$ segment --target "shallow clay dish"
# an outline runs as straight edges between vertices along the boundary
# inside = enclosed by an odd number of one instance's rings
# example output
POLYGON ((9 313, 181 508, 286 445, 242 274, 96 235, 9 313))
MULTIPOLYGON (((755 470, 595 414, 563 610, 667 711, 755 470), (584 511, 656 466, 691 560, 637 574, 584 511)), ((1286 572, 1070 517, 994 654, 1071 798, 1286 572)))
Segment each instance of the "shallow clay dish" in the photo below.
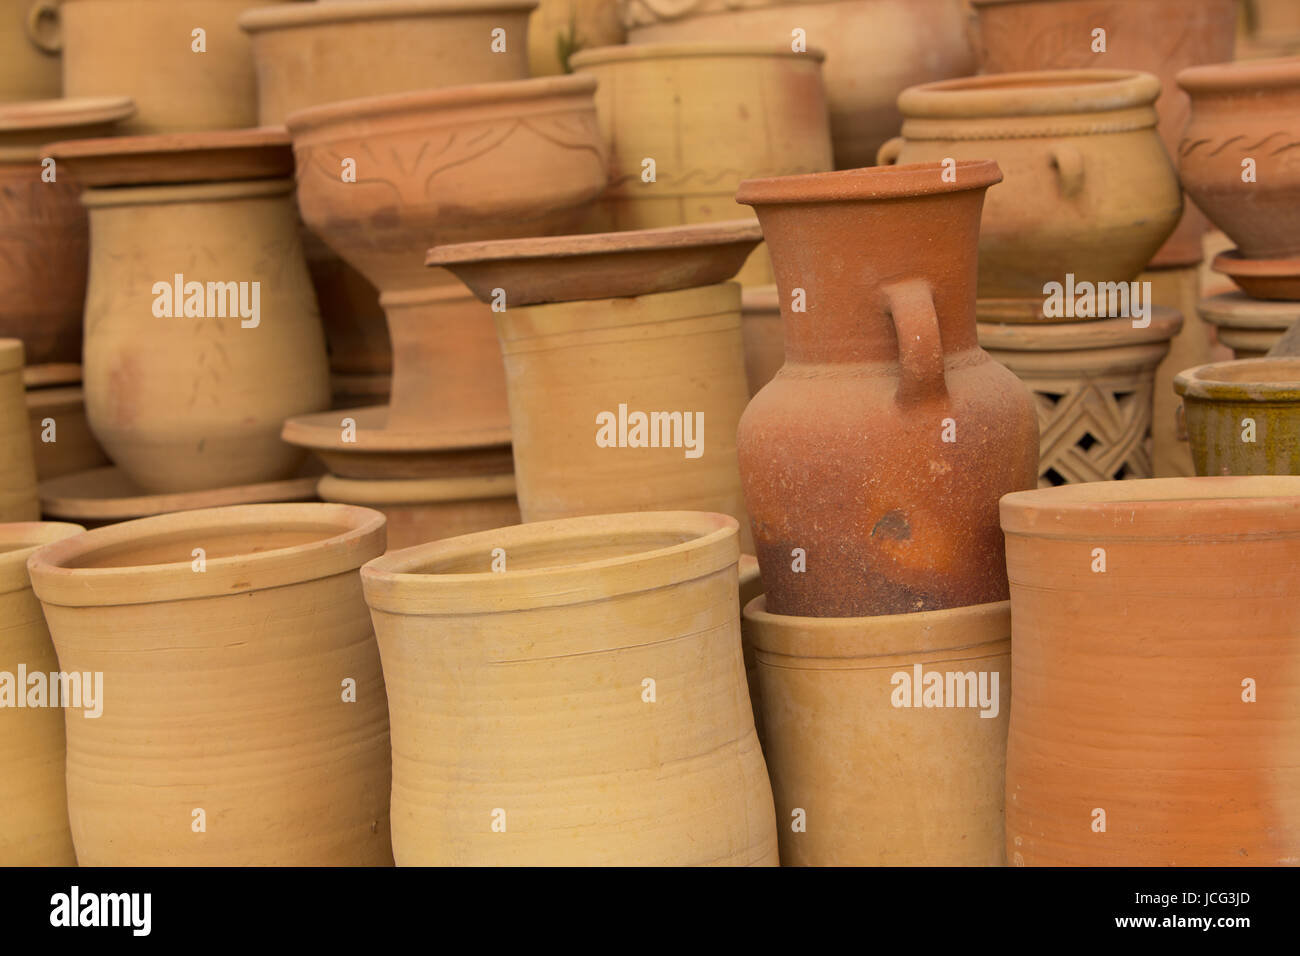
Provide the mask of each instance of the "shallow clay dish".
POLYGON ((79 183, 86 186, 153 185, 291 177, 294 173, 294 160, 287 131, 279 127, 88 139, 60 142, 48 146, 45 151, 79 183))
POLYGON ((1229 276, 1250 298, 1274 301, 1300 301, 1300 256, 1283 259, 1245 259, 1238 250, 1228 250, 1217 255, 1213 262, 1213 270, 1229 276))
POLYGON ((114 124, 133 115, 136 111, 135 102, 128 97, 114 96, 43 100, 0 104, 0 144, 7 148, 25 146, 37 150, 55 134, 79 138, 86 136, 102 136, 114 124))
POLYGON ((619 232, 478 242, 436 247, 428 251, 426 265, 447 267, 482 300, 491 301, 495 288, 505 289, 507 307, 551 302, 638 296, 720 283, 733 277, 763 236, 755 221, 738 220, 715 224, 708 223, 619 232))

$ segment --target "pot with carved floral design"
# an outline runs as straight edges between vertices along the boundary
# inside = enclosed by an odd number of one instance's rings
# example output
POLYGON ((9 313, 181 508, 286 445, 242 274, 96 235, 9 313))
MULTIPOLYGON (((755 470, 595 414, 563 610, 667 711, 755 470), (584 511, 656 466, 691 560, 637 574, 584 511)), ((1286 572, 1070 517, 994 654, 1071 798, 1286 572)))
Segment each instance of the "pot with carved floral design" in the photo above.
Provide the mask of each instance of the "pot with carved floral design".
MULTIPOLYGON (((1160 135, 1170 156, 1174 156, 1187 122, 1191 102, 1173 79, 1180 69, 1200 64, 1220 62, 1232 58, 1235 16, 1233 0, 970 0, 978 16, 975 45, 982 72, 993 73, 1094 68, 1139 70, 1157 75, 1162 91, 1155 104, 1160 135)), ((1204 216, 1194 205, 1187 203, 1177 228, 1151 260, 1151 267, 1192 266, 1202 259, 1201 237, 1208 227, 1204 216)))
POLYGON ((58 35, 58 0, 0 0, 0 102, 16 102, 57 98, 61 92, 60 39, 58 35))
MULTIPOLYGON (((744 178, 825 171, 833 164, 825 93, 820 69, 824 56, 818 49, 796 54, 787 47, 731 42, 694 42, 610 47, 585 51, 570 58, 575 72, 596 78, 597 113, 610 151, 610 185, 588 224, 591 232, 630 230, 730 220, 753 215, 732 198, 737 185, 744 178)), ((743 285, 770 285, 773 280, 766 249, 759 247, 737 277, 743 285)))
MULTIPOLYGON (((846 169, 872 165, 878 148, 898 130, 899 116, 895 101, 899 92, 909 86, 974 73, 975 63, 966 32, 966 11, 961 0, 624 0, 624 19, 630 44, 749 42, 754 43, 782 43, 787 51, 801 44, 826 51, 825 77, 835 168, 846 169)), ((742 170, 742 176, 767 175, 780 171, 742 170)))

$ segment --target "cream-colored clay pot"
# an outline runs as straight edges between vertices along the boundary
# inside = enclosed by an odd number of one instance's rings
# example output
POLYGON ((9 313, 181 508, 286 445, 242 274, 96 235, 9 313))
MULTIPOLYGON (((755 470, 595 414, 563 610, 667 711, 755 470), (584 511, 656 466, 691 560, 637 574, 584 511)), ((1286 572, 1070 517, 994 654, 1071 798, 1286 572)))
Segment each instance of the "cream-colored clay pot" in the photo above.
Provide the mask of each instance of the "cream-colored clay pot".
POLYGON ((16 339, 0 339, 0 522, 15 522, 36 521, 40 516, 36 484, 36 472, 28 422, 22 378, 24 352, 22 342, 16 339))

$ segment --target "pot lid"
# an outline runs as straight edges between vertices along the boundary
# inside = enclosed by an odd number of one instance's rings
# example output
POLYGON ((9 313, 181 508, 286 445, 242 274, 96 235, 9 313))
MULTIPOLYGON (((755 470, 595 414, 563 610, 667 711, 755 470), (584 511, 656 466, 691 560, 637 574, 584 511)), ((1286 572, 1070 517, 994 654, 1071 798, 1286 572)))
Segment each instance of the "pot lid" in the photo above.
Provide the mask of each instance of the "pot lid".
POLYGON ((57 131, 73 127, 98 125, 116 122, 132 116, 136 111, 135 101, 128 97, 79 98, 0 103, 0 140, 15 132, 57 131))
POLYGON ((263 127, 250 129, 206 131, 103 138, 57 142, 43 150, 81 184, 92 187, 217 182, 237 180, 292 177, 294 170, 293 155, 287 131, 282 127, 263 127))
POLYGON ((426 265, 448 268, 483 301, 491 303, 495 288, 504 289, 509 306, 523 306, 552 302, 639 296, 723 283, 734 276, 763 237, 759 224, 750 218, 723 222, 592 234, 471 242, 434 247, 427 252, 426 265))
POLYGON ((539 0, 334 0, 334 1, 258 7, 247 10, 239 16, 237 22, 240 28, 250 34, 271 30, 368 20, 427 17, 465 13, 484 14, 515 12, 532 12, 539 4, 539 0))
POLYGON ((1181 70, 1175 77, 1176 84, 1190 94, 1220 94, 1261 92, 1265 90, 1300 86, 1300 56, 1284 57, 1194 66, 1181 70))

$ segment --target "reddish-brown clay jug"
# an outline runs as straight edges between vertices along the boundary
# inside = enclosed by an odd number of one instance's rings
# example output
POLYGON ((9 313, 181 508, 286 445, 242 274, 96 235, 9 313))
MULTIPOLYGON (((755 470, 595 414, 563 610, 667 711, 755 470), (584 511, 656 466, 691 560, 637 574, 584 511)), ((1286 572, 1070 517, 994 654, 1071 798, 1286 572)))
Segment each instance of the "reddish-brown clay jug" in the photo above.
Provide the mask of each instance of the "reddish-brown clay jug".
POLYGON ((816 617, 864 616, 925 611, 1006 600, 1007 584, 996 502, 1007 492, 1035 487, 1038 430, 1030 395, 1018 379, 979 348, 975 320, 978 235, 984 192, 1002 178, 996 162, 979 160, 872 168, 742 182, 736 200, 755 206, 773 259, 785 333, 785 365, 748 405, 738 430, 739 465, 770 613, 816 617))

